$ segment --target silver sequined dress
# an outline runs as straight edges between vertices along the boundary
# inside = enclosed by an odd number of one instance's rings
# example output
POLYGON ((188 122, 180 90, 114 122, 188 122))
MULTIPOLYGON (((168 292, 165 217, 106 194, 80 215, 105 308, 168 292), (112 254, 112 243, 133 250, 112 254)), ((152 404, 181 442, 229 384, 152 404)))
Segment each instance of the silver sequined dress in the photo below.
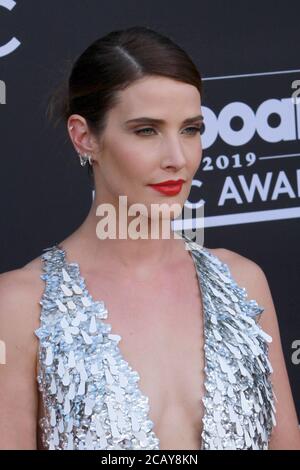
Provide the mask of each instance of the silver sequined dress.
MULTIPOLYGON (((49 450, 62 449, 76 450, 159 449, 160 443, 153 430, 153 423, 149 418, 149 399, 139 389, 139 374, 123 358, 118 346, 121 336, 110 333, 112 326, 100 320, 109 317, 104 301, 95 301, 86 288, 85 281, 80 272, 78 263, 68 263, 63 249, 58 244, 42 250, 43 271, 41 278, 46 282, 41 302, 40 326, 35 332, 39 340, 37 382, 43 399, 44 413, 39 423, 44 447, 49 450)), ((204 327, 205 386, 203 428, 201 449, 267 449, 275 418, 274 396, 269 375, 272 371, 268 356, 268 343, 271 339, 256 322, 264 309, 257 301, 248 299, 246 289, 238 285, 232 277, 228 266, 206 248, 192 241, 183 234, 186 246, 194 262, 203 303, 204 327)))

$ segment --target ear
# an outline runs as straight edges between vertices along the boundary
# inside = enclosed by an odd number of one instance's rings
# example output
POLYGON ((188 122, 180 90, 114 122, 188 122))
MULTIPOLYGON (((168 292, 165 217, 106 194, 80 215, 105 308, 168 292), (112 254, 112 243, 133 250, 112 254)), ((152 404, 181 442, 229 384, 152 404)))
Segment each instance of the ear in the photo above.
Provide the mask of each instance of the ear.
POLYGON ((95 137, 91 132, 86 121, 86 119, 79 115, 74 114, 69 117, 67 125, 68 125, 68 133, 76 151, 76 152, 94 154, 98 151, 98 144, 95 137))

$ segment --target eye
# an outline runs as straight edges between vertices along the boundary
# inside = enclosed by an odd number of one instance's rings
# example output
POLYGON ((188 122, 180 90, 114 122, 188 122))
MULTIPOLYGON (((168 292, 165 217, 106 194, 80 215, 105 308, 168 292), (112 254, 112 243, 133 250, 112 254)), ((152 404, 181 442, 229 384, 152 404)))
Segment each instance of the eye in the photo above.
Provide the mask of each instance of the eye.
POLYGON ((147 128, 140 129, 134 132, 138 135, 153 135, 151 134, 144 134, 144 131, 151 130, 153 130, 153 128, 149 128, 151 127, 147 128))
POLYGON ((191 135, 195 135, 197 132, 201 132, 201 127, 199 126, 192 126, 194 127, 189 127, 184 130, 190 130, 192 131, 191 135))
MULTIPOLYGON (((200 134, 203 129, 204 124, 203 123, 199 126, 192 126, 185 129, 191 131, 187 133, 190 135, 195 135, 199 132, 200 134)), ((143 128, 135 131, 135 132, 137 135, 141 135, 150 136, 154 134, 146 132, 149 131, 154 131, 154 129, 149 127, 147 128, 143 128)))

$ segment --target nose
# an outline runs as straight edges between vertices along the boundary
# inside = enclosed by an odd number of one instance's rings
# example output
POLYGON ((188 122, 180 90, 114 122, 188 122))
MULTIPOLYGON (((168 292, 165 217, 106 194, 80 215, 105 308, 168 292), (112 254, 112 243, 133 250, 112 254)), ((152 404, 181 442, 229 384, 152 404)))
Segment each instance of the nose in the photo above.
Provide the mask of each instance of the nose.
POLYGON ((163 157, 161 162, 161 166, 166 169, 167 168, 174 169, 178 171, 186 165, 186 158, 184 150, 178 138, 176 137, 170 137, 166 139, 165 147, 163 151, 163 157))

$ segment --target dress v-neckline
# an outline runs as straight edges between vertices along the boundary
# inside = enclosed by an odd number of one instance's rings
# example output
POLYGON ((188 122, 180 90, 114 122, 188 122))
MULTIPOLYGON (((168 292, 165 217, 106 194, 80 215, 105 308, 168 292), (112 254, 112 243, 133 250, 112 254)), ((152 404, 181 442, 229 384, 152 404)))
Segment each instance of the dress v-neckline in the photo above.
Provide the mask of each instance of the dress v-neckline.
MULTIPOLYGON (((185 244, 185 248, 190 254, 196 274, 201 302, 202 310, 202 331, 200 335, 202 334, 203 340, 202 350, 204 367, 203 368, 204 387, 203 388, 204 392, 201 401, 203 405, 203 413, 201 421, 200 446, 199 450, 203 450, 204 443, 202 435, 203 434, 205 417, 206 413, 205 401, 207 393, 207 376, 206 371, 207 363, 207 359, 205 351, 206 327, 207 318, 204 297, 204 282, 202 285, 202 277, 200 271, 197 267, 196 256, 194 252, 205 248, 200 245, 196 244, 184 235, 182 238, 185 244), (193 245, 198 247, 193 249, 193 245)), ((62 255, 63 263, 66 267, 71 266, 75 266, 77 270, 77 277, 87 294, 93 304, 101 302, 104 304, 107 311, 107 319, 109 319, 109 310, 106 308, 105 299, 96 299, 91 293, 87 286, 85 277, 82 275, 79 263, 68 259, 67 251, 59 242, 53 246, 62 255)), ((132 367, 117 345, 120 355, 126 364, 139 378, 138 383, 140 380, 140 373, 132 367)), ((117 335, 122 341, 122 336, 117 332, 114 331, 110 322, 105 324, 111 329, 111 335, 117 335)), ((151 409, 151 404, 149 398, 138 386, 141 396, 146 399, 149 405, 149 409, 151 409)), ((160 439, 154 430, 152 431, 159 443, 158 448, 160 445, 160 439)), ((150 419, 148 410, 148 419, 155 427, 155 423, 150 419)))

